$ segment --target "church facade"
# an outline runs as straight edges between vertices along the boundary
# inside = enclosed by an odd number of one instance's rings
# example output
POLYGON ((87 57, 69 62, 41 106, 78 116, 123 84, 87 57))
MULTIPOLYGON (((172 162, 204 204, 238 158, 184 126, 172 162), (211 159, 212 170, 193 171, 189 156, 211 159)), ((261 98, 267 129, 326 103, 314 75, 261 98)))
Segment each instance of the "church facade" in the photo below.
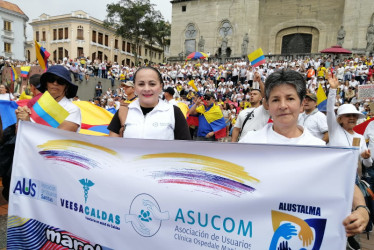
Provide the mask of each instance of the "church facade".
POLYGON ((170 54, 172 59, 182 58, 194 51, 201 51, 207 53, 212 57, 223 58, 243 58, 248 54, 261 47, 265 55, 290 55, 315 54, 326 48, 339 44, 357 54, 368 54, 373 53, 374 37, 374 7, 373 0, 281 0, 173 0, 172 5, 172 24, 170 54))

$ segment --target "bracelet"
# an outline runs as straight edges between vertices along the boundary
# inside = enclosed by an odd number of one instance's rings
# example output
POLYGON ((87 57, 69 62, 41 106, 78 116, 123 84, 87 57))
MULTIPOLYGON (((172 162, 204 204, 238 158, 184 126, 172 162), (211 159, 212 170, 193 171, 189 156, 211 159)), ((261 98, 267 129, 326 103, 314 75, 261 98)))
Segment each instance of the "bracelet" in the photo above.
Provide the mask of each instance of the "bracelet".
POLYGON ((370 217, 370 211, 368 207, 364 205, 359 205, 353 210, 356 210, 361 207, 365 209, 368 213, 370 217))

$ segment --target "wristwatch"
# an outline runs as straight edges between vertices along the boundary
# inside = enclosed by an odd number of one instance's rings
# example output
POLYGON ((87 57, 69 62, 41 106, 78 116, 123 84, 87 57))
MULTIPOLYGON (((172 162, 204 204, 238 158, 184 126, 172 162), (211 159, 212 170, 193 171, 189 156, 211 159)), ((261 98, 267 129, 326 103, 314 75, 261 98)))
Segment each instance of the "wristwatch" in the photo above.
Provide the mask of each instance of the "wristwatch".
POLYGON ((368 207, 364 205, 359 205, 353 210, 356 210, 361 207, 365 209, 368 213, 370 217, 370 211, 368 207))

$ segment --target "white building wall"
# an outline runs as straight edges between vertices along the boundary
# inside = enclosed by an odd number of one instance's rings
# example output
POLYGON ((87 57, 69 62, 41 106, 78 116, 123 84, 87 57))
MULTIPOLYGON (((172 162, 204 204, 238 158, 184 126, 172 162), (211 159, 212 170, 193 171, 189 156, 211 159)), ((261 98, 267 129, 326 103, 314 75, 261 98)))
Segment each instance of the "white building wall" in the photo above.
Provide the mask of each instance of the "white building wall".
POLYGON ((26 60, 25 53, 26 36, 25 31, 26 23, 28 20, 27 16, 15 13, 4 9, 0 9, 0 56, 10 57, 16 60, 26 60), (11 31, 4 31, 4 21, 11 21, 11 31), (4 42, 11 43, 11 53, 5 53, 4 42))

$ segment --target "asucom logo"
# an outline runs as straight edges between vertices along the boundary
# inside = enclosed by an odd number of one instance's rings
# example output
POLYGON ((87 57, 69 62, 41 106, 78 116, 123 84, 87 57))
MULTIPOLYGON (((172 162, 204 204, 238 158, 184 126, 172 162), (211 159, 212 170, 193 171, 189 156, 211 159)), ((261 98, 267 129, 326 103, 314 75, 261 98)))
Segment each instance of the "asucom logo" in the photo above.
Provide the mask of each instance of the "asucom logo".
POLYGON ((125 219, 126 223, 131 223, 135 231, 140 235, 146 237, 151 237, 155 235, 159 230, 161 226, 161 222, 164 220, 169 220, 169 212, 162 212, 156 200, 151 196, 147 194, 140 194, 134 198, 131 204, 129 214, 125 215, 125 219))

